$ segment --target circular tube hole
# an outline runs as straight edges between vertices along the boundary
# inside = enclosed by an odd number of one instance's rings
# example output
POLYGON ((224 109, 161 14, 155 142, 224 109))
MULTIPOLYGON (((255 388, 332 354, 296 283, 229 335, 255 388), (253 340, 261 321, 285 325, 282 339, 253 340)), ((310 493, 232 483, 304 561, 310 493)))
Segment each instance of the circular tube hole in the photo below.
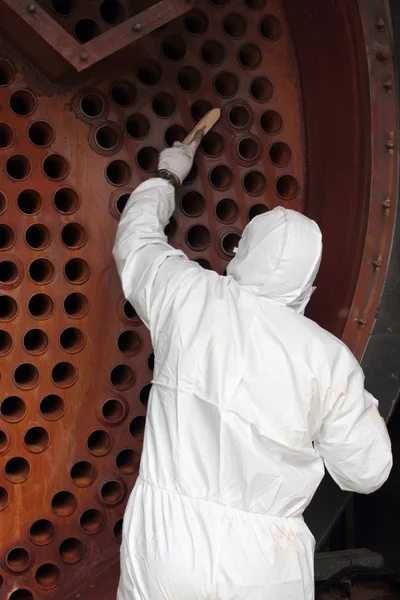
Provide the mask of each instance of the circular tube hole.
POLYGON ((29 591, 30 590, 20 588, 20 589, 16 590, 9 596, 9 600, 34 600, 33 594, 29 591))
POLYGON ((187 185, 189 183, 193 183, 199 173, 199 170, 197 165, 195 164, 197 163, 193 163, 192 167, 189 172, 188 176, 183 181, 183 185, 187 185))
POLYGON ((32 364, 28 363, 23 363, 17 367, 14 372, 14 381, 16 385, 22 389, 31 389, 36 386, 39 381, 39 372, 36 366, 32 364))
POLYGON ((114 160, 109 163, 106 168, 106 176, 109 182, 113 185, 118 186, 122 186, 127 184, 131 177, 131 170, 129 164, 122 160, 114 160))
POLYGON ((0 250, 7 250, 13 246, 15 242, 15 233, 13 229, 8 225, 4 224, 0 224, 0 250))
POLYGON ((283 125, 283 121, 281 116, 277 111, 270 110, 263 113, 260 120, 260 125, 264 132, 270 135, 275 135, 279 133, 282 129, 283 125))
POLYGON ((103 514, 99 510, 95 509, 88 509, 81 515, 80 522, 80 526, 83 531, 87 534, 91 535, 96 534, 101 532, 104 527, 105 521, 103 514))
POLYGON ((53 9, 58 15, 66 17, 73 15, 76 11, 78 7, 78 0, 52 0, 52 5, 53 9))
POLYGON ((41 427, 32 427, 25 433, 24 440, 24 444, 27 449, 28 450, 33 453, 40 453, 46 450, 49 445, 50 441, 49 432, 48 434, 47 430, 41 427))
POLYGON ((69 223, 64 226, 61 233, 61 237, 64 244, 69 248, 73 249, 77 249, 81 247, 86 243, 87 237, 87 233, 84 227, 78 223, 69 223))
POLYGON ((55 138, 55 133, 53 127, 48 123, 44 121, 36 121, 31 124, 28 130, 28 136, 31 142, 36 146, 40 147, 44 147, 48 146, 52 144, 55 138))
POLYGON ((235 256, 233 250, 238 247, 241 237, 238 233, 231 232, 224 235, 221 240, 221 247, 224 253, 231 257, 235 256))
POLYGON ((29 159, 25 156, 20 154, 16 154, 9 157, 6 162, 5 168, 8 176, 15 180, 23 180, 27 178, 31 173, 32 167, 29 159))
POLYGON ((224 191, 228 189, 232 186, 234 179, 233 173, 230 168, 225 165, 218 165, 211 170, 210 176, 210 180, 211 184, 215 189, 219 190, 224 191))
POLYGON ((23 213, 29 215, 33 215, 39 213, 43 206, 43 200, 41 196, 38 191, 32 190, 25 190, 19 194, 17 201, 18 209, 23 213))
POLYGON ((187 50, 185 41, 178 35, 171 35, 164 38, 161 45, 161 49, 165 57, 171 60, 178 60, 182 59, 185 55, 187 50))
POLYGON ((148 384, 141 389, 139 396, 140 402, 141 402, 143 406, 147 407, 148 405, 150 394, 152 388, 152 384, 148 384))
POLYGON ((143 346, 143 342, 141 337, 136 331, 128 330, 121 333, 118 338, 118 347, 120 351, 124 354, 128 356, 134 356, 138 354, 141 350, 143 346))
POLYGON ((44 159, 43 164, 43 170, 45 174, 49 179, 54 180, 60 180, 66 177, 69 171, 69 165, 67 160, 62 156, 58 154, 51 154, 44 159))
POLYGON ((229 109, 228 116, 228 120, 231 126, 237 129, 242 129, 248 127, 250 123, 251 119, 251 114, 249 109, 243 105, 240 104, 233 106, 229 109))
POLYGON ((15 423, 23 419, 26 413, 26 407, 25 403, 21 398, 14 396, 9 396, 2 401, 0 405, 0 414, 4 420, 11 423, 15 423))
POLYGON ((4 330, 0 330, 0 356, 4 356, 8 354, 11 350, 12 346, 12 340, 11 336, 8 332, 4 330))
POLYGON ((145 147, 140 149, 137 155, 136 159, 138 167, 142 170, 146 172, 154 173, 157 169, 159 153, 155 148, 151 147, 145 147))
POLYGON ((54 199, 54 206, 60 213, 67 214, 73 213, 79 206, 79 197, 77 192, 71 188, 61 188, 55 192, 54 199))
MULTIPOLYGON (((3 430, 0 429, 0 453, 3 453, 7 448, 9 444, 9 439, 7 433, 3 430)), ((1 506, 0 509, 1 511, 1 506)))
POLYGON ((125 405, 121 400, 112 398, 104 402, 101 408, 101 417, 107 424, 111 425, 115 425, 121 423, 125 418, 127 413, 127 409, 125 405))
POLYGON ((270 147, 269 154, 271 162, 275 165, 279 167, 286 166, 290 162, 291 158, 291 149, 286 143, 282 142, 276 142, 270 147))
POLYGON ((267 0, 245 0, 246 5, 252 10, 260 10, 264 8, 267 0))
POLYGON ((148 120, 144 115, 138 114, 133 114, 128 117, 125 123, 126 132, 131 138, 136 139, 141 139, 145 138, 148 134, 150 130, 150 124, 148 120))
POLYGON ((77 504, 75 496, 71 492, 67 491, 60 491, 54 495, 51 501, 51 506, 53 511, 57 516, 62 517, 67 517, 73 514, 76 508, 77 504))
POLYGON ((284 200, 290 200, 296 197, 299 191, 299 185, 297 180, 293 176, 289 175, 284 175, 279 177, 276 183, 276 191, 278 195, 284 200))
POLYGON ((20 573, 26 570, 30 566, 31 560, 31 556, 29 552, 25 548, 21 547, 15 547, 6 554, 5 561, 7 566, 12 572, 16 573, 20 573))
POLYGON ((212 104, 208 101, 203 99, 201 99, 194 102, 191 107, 191 113, 192 119, 196 122, 200 121, 212 108, 212 104))
POLYGON ((42 546, 49 544, 54 539, 55 535, 55 528, 53 524, 49 520, 45 519, 41 519, 34 522, 30 528, 29 532, 29 536, 31 540, 35 545, 42 546))
POLYGON ((225 224, 229 224, 234 222, 238 218, 239 214, 239 210, 238 206, 235 201, 229 198, 224 198, 219 201, 216 206, 216 215, 218 220, 225 224))
POLYGON ((90 273, 89 266, 85 260, 79 258, 75 258, 70 260, 66 263, 64 271, 66 279, 75 284, 82 284, 88 280, 90 273))
POLYGON ((110 379, 113 386, 120 391, 124 391, 132 387, 135 381, 136 377, 135 373, 131 367, 127 365, 121 364, 114 367, 111 372, 110 379))
POLYGON ((55 385, 62 388, 66 388, 72 386, 75 382, 78 375, 76 367, 70 363, 64 361, 58 363, 53 367, 51 376, 53 381, 55 385))
POLYGON ((32 280, 36 283, 43 285, 47 284, 53 279, 55 272, 54 266, 48 259, 42 258, 38 258, 31 262, 29 269, 29 274, 32 280))
POLYGON ((186 92, 194 92, 198 90, 201 84, 201 77, 200 73, 196 68, 189 66, 184 66, 180 71, 178 75, 178 83, 182 90, 186 92))
POLYGON ((122 541, 123 519, 119 519, 115 525, 113 530, 114 536, 118 542, 122 543, 122 541))
POLYGON ((260 66, 262 59, 262 55, 260 50, 257 45, 251 44, 247 44, 240 48, 238 55, 239 63, 246 69, 255 69, 260 66))
POLYGON ((87 446, 90 453, 95 456, 103 456, 107 454, 111 450, 112 444, 112 439, 109 433, 103 430, 96 430, 91 433, 88 438, 87 442, 87 446))
POLYGON ((10 147, 13 143, 15 138, 14 131, 11 126, 5 123, 0 123, 0 149, 4 149, 10 147))
POLYGON ((21 89, 14 92, 10 97, 9 103, 11 109, 13 113, 19 116, 27 116, 31 114, 35 111, 36 107, 36 98, 29 90, 25 89, 21 89))
POLYGON ((13 319, 17 315, 18 311, 18 306, 14 298, 3 294, 0 298, 0 321, 9 321, 13 319))
POLYGON ((220 156, 224 152, 225 146, 224 139, 219 133, 211 131, 204 137, 201 143, 202 150, 207 156, 214 157, 220 156))
POLYGON ((155 95, 152 101, 152 109, 156 115, 162 118, 167 118, 171 116, 175 112, 176 108, 176 102, 172 95, 166 92, 162 92, 156 95, 155 95))
POLYGON ((244 176, 243 183, 245 191, 250 195, 255 196, 262 194, 265 190, 267 186, 267 182, 264 175, 258 171, 250 171, 244 176))
POLYGON ((2 486, 0 486, 0 511, 4 510, 8 505, 9 501, 9 495, 6 489, 2 486))
POLYGON ((38 329, 30 329, 24 336, 23 341, 23 345, 26 351, 32 354, 37 355, 44 353, 47 349, 49 344, 48 336, 44 330, 38 329))
POLYGON ((78 21, 75 26, 75 36, 77 40, 83 44, 91 40, 100 35, 100 29, 95 21, 91 19, 85 18, 78 21))
POLYGON ((138 416, 133 419, 130 424, 129 430, 132 437, 141 442, 143 441, 144 437, 146 418, 147 417, 142 416, 138 416))
POLYGON ((6 462, 5 469, 5 475, 8 480, 13 483, 18 484, 24 482, 29 477, 30 473, 30 466, 28 462, 25 458, 19 457, 13 457, 6 462))
POLYGON ((97 128, 95 132, 95 141, 98 147, 102 150, 108 151, 117 148, 120 142, 120 138, 119 133, 112 125, 108 124, 106 125, 102 125, 97 128))
POLYGON ((114 480, 105 482, 100 489, 100 497, 103 502, 108 505, 115 505, 121 502, 124 498, 125 492, 124 488, 121 482, 114 480))
POLYGON ((167 226, 165 227, 164 232, 168 239, 168 240, 172 239, 175 235, 177 231, 178 226, 177 222, 174 217, 171 217, 169 222, 167 226))
POLYGON ((55 588, 59 584, 61 577, 60 571, 58 567, 51 563, 45 563, 38 567, 35 574, 35 580, 38 587, 44 590, 49 590, 55 588))
POLYGON ((31 297, 28 303, 28 310, 31 315, 35 318, 40 319, 46 319, 51 316, 54 310, 54 303, 51 297, 43 293, 39 293, 31 297))
POLYGON ((276 17, 272 15, 266 15, 261 19, 259 27, 260 35, 268 41, 276 41, 282 36, 283 30, 282 22, 276 17))
POLYGON ((198 263, 202 268, 208 270, 212 270, 212 267, 209 261, 203 258, 199 258, 194 260, 194 262, 198 263))
POLYGON ((114 26, 124 21, 126 17, 126 13, 125 8, 122 3, 118 0, 105 0, 100 7, 100 14, 103 20, 107 23, 114 26))
POLYGON ((260 152, 260 146, 258 142, 255 138, 247 137, 239 141, 237 148, 238 154, 241 159, 245 161, 252 161, 256 160, 259 156, 260 152))
POLYGON ((200 35, 205 33, 208 28, 209 22, 207 15, 199 9, 194 8, 185 15, 184 20, 184 25, 186 29, 190 34, 195 35, 200 35))
POLYGON ((134 86, 128 81, 124 80, 121 80, 116 82, 112 85, 110 93, 111 97, 115 104, 123 107, 130 106, 134 101, 136 97, 136 91, 134 86))
POLYGON ((209 0, 212 5, 218 7, 223 7, 227 5, 228 4, 230 0, 209 0))
POLYGON ((182 143, 187 135, 187 130, 183 126, 175 124, 171 126, 166 130, 164 138, 165 138, 165 142, 166 146, 171 147, 173 146, 174 142, 178 141, 182 143))
POLYGON ((117 456, 116 461, 116 465, 119 471, 124 475, 130 475, 135 473, 139 470, 140 462, 140 458, 139 454, 134 451, 130 449, 125 449, 120 452, 117 456))
POLYGON ((99 95, 95 93, 90 93, 83 95, 80 101, 80 108, 84 116, 88 118, 98 118, 105 110, 105 103, 103 98, 99 95))
POLYGON ((162 74, 161 66, 154 60, 150 58, 145 58, 139 63, 137 71, 139 80, 145 85, 151 86, 156 84, 160 81, 162 74))
POLYGON ((72 318, 77 319, 84 317, 89 311, 89 302, 87 298, 83 294, 74 292, 70 294, 65 298, 64 303, 64 309, 67 315, 72 318))
POLYGON ((0 284, 11 285, 17 281, 19 277, 19 272, 17 264, 10 260, 4 260, 0 262, 0 284))
POLYGON ((4 87, 9 85, 13 81, 15 76, 15 72, 13 66, 7 61, 1 58, 0 63, 0 87, 4 87))
POLYGON ((203 61, 207 64, 211 66, 216 66, 220 65, 223 61, 225 57, 225 51, 223 45, 219 42, 215 40, 210 40, 203 43, 200 50, 200 54, 203 61))
POLYGON ((50 244, 51 240, 51 235, 49 229, 45 225, 36 223, 30 226, 29 226, 25 233, 25 239, 27 243, 31 248, 36 249, 44 249, 50 244))
POLYGON ((245 34, 246 30, 246 22, 244 18, 240 14, 236 13, 229 13, 223 20, 223 27, 225 34, 229 37, 233 39, 239 39, 245 34))
POLYGON ((76 353, 82 350, 84 346, 86 341, 85 334, 80 330, 74 327, 69 327, 62 332, 60 336, 60 344, 63 350, 70 353, 76 353))
POLYGON ((187 216, 192 217, 197 217, 203 214, 206 208, 206 203, 205 199, 203 195, 196 191, 190 191, 185 194, 181 199, 181 209, 187 216))
POLYGON ((5 211, 7 207, 7 200, 5 194, 2 192, 0 192, 0 214, 3 214, 5 211))
POLYGON ((58 395, 51 394, 46 396, 41 400, 39 410, 42 417, 47 420, 51 421, 55 421, 63 417, 65 413, 66 408, 64 400, 58 395))
POLYGON ((258 216, 265 213, 269 210, 267 206, 263 204, 254 204, 249 210, 248 214, 248 218, 249 222, 257 216, 258 216))
POLYGON ((139 321, 139 318, 134 308, 130 303, 129 301, 125 301, 123 307, 123 312, 125 317, 130 321, 135 322, 135 323, 139 321))
POLYGON ((190 248, 196 251, 200 251, 205 250, 209 246, 211 239, 211 235, 209 231, 206 226, 200 225, 195 225, 188 230, 186 234, 186 239, 188 244, 190 248))
POLYGON ((224 72, 217 75, 214 80, 214 89, 218 95, 224 98, 230 98, 234 96, 237 92, 238 88, 238 80, 236 76, 232 73, 228 72, 224 72))
POLYGON ((119 196, 116 203, 116 209, 119 214, 121 216, 130 197, 130 193, 126 193, 119 196))
POLYGON ((250 86, 250 93, 254 100, 258 102, 266 102, 270 100, 273 94, 273 87, 271 82, 267 78, 263 77, 256 77, 252 82, 250 86))
POLYGON ((71 478, 75 485, 82 488, 87 487, 93 482, 96 476, 96 471, 94 467, 90 462, 86 461, 80 461, 75 463, 71 469, 71 478))

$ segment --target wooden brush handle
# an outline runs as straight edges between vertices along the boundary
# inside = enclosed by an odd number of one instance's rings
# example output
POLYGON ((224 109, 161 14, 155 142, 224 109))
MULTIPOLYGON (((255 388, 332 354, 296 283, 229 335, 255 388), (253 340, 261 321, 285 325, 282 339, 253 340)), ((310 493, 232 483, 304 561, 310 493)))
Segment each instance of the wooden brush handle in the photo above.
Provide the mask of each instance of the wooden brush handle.
POLYGON ((203 131, 203 138, 219 119, 221 114, 221 109, 215 108, 210 110, 189 133, 183 141, 184 144, 190 144, 194 138, 195 134, 199 131, 203 131))

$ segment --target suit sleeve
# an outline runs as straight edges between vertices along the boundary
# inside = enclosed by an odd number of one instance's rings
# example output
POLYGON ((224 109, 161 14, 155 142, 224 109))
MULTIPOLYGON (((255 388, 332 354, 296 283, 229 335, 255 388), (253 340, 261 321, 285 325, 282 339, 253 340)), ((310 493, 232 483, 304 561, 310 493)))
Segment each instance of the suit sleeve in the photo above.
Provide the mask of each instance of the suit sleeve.
POLYGON ((364 374, 358 365, 352 373, 348 376, 344 390, 331 394, 331 407, 323 421, 319 435, 315 443, 315 448, 324 460, 326 468, 342 490, 367 494, 375 491, 381 487, 388 477, 392 466, 391 444, 385 423, 379 413, 377 400, 364 389, 364 374))
POLYGON ((198 264, 189 260, 185 254, 169 245, 164 230, 175 208, 175 190, 169 183, 161 179, 153 178, 142 184, 132 193, 123 212, 118 228, 113 253, 125 297, 131 302, 140 318, 150 330, 155 347, 157 343, 158 336, 170 314, 172 304, 179 302, 179 297, 183 301, 182 289, 189 287, 202 270, 198 264))

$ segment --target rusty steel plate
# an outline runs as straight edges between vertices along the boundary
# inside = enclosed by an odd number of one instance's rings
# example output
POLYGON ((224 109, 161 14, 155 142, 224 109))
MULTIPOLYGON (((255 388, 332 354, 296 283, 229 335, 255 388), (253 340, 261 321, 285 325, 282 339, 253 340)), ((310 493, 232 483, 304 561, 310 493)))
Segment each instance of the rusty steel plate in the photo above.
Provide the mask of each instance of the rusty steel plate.
MULTIPOLYGON (((222 119, 204 140, 191 173, 177 193, 177 209, 166 231, 172 244, 206 267, 223 274, 243 229, 251 218, 276 206, 285 206, 315 216, 324 231, 325 251, 318 289, 309 315, 343 338, 360 358, 370 333, 385 274, 395 216, 396 95, 391 51, 390 18, 384 1, 278 0, 200 0, 191 11, 137 41, 133 47, 92 67, 88 72, 53 84, 6 40, 0 40, 0 337, 1 372, 0 389, 0 596, 12 600, 87 598, 110 600, 115 597, 123 512, 138 471, 154 360, 149 335, 130 304, 124 300, 111 254, 116 227, 131 190, 156 171, 158 151, 184 136, 211 107, 221 107, 222 119)), ((104 6, 130 3, 44 0, 40 4, 71 34, 85 15, 105 31, 104 6)))

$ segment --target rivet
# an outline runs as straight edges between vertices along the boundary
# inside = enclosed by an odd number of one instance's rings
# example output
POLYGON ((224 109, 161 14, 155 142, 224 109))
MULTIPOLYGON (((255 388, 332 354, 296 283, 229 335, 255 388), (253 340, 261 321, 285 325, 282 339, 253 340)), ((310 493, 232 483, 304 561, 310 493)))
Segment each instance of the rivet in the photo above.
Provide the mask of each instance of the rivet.
POLYGON ((386 147, 389 154, 393 154, 394 152, 394 132, 391 132, 390 134, 390 138, 386 144, 386 147))
POLYGON ((29 4, 27 8, 28 12, 32 14, 36 12, 36 6, 32 3, 30 4, 29 4))
POLYGON ((139 23, 137 23, 133 25, 133 30, 135 31, 139 31, 141 29, 142 25, 139 23))
POLYGON ((358 325, 363 326, 366 324, 366 320, 361 317, 358 317, 357 320, 358 325))
POLYGON ((392 80, 389 79, 384 82, 383 86, 387 91, 390 94, 392 94, 393 90, 392 88, 393 86, 392 80))
POLYGON ((385 24, 385 20, 384 22, 383 18, 379 18, 376 23, 376 27, 379 31, 383 31, 385 24))
POLYGON ((389 214, 391 206, 391 201, 389 197, 387 197, 382 203, 382 207, 384 208, 385 212, 385 214, 389 214))
POLYGON ((80 60, 85 61, 87 60, 88 56, 88 54, 86 52, 82 51, 79 56, 80 60))
POLYGON ((380 255, 373 261, 373 265, 376 270, 379 270, 380 266, 381 267, 383 260, 383 259, 382 255, 380 255))
POLYGON ((376 57, 378 61, 382 62, 387 60, 388 56, 388 53, 385 51, 382 50, 378 52, 377 53, 376 57))

